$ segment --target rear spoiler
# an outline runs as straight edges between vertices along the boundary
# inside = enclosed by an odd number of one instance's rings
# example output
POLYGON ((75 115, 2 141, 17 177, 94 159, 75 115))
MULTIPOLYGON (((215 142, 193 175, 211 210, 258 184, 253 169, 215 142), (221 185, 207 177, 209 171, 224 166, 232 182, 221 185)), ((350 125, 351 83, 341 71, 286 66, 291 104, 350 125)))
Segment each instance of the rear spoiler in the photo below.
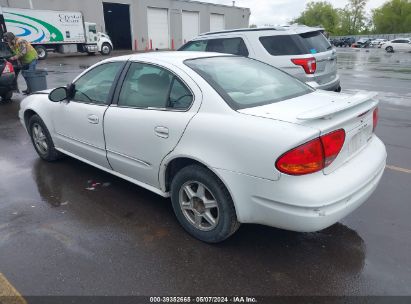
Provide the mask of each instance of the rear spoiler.
POLYGON ((328 106, 324 106, 311 110, 302 113, 297 116, 297 119, 302 120, 307 120, 326 119, 331 117, 337 113, 341 112, 348 109, 359 105, 368 101, 370 101, 373 103, 372 107, 376 106, 379 102, 376 100, 372 100, 379 94, 375 92, 360 92, 352 96, 348 96, 341 101, 335 102, 330 103, 328 106))

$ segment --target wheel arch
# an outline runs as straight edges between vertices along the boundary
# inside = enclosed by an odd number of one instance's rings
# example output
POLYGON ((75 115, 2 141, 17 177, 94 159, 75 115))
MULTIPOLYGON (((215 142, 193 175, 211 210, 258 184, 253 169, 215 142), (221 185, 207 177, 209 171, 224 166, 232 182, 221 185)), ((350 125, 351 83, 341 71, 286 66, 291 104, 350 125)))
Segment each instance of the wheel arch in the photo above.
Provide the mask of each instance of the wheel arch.
POLYGON ((196 164, 203 167, 207 169, 211 172, 223 183, 230 195, 233 200, 235 206, 234 198, 229 187, 228 187, 226 182, 215 169, 202 160, 196 158, 191 156, 183 155, 177 155, 175 156, 164 160, 161 166, 159 175, 159 179, 161 190, 167 193, 170 192, 170 188, 171 182, 174 176, 182 169, 187 166, 196 164))
POLYGON ((24 121, 26 129, 27 131, 28 129, 28 124, 31 117, 35 115, 38 115, 38 113, 31 109, 26 109, 24 112, 24 121))
POLYGON ((188 166, 196 164, 203 167, 207 169, 215 175, 223 184, 227 190, 233 202, 237 218, 239 218, 238 210, 233 194, 231 190, 227 185, 226 181, 222 177, 215 169, 202 160, 196 158, 191 156, 183 155, 177 155, 164 160, 160 168, 159 179, 161 189, 166 193, 170 193, 170 187, 173 177, 182 169, 188 166))

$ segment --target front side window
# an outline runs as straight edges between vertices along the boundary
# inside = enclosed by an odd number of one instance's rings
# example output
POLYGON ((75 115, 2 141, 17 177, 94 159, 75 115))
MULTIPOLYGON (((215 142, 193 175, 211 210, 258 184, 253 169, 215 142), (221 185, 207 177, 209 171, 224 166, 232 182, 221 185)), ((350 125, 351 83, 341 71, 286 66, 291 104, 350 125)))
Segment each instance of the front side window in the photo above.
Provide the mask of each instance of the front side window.
POLYGON ((116 77, 124 63, 122 62, 113 62, 109 63, 102 64, 94 68, 78 79, 74 84, 74 90, 72 100, 80 102, 100 104, 105 104, 110 100, 108 100, 111 88, 116 77))
POLYGON ((190 60, 186 60, 185 64, 191 68, 206 80, 223 98, 233 109, 243 109, 273 103, 307 94, 314 90, 310 87, 289 75, 271 66, 261 62, 243 57, 225 56, 220 57, 202 58, 190 60))
POLYGON ((89 27, 89 31, 95 34, 97 33, 96 26, 94 25, 90 25, 89 27))
POLYGON ((119 96, 118 105, 122 106, 140 108, 148 108, 171 109, 184 110, 189 108, 193 100, 193 96, 186 86, 172 73, 160 67, 152 65, 140 63, 132 63, 127 73, 119 96))

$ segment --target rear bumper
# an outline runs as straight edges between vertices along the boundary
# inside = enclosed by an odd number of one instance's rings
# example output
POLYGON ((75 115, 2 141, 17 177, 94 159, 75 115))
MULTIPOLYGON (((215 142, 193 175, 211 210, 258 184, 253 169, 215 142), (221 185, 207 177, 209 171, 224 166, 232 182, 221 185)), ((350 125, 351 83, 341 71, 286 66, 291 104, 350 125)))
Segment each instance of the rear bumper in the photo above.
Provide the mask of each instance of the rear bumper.
POLYGON ((339 89, 340 85, 340 78, 338 74, 337 74, 335 78, 331 81, 323 84, 319 84, 317 88, 318 89, 330 91, 335 91, 339 89))
POLYGON ((386 151, 384 145, 375 135, 369 145, 360 153, 333 173, 325 175, 321 172, 303 176, 289 176, 283 174, 278 181, 272 181, 224 170, 217 170, 219 175, 228 187, 233 198, 239 221, 243 223, 256 223, 294 231, 307 232, 317 231, 333 225, 357 208, 369 198, 376 188, 383 174, 386 162, 386 151))

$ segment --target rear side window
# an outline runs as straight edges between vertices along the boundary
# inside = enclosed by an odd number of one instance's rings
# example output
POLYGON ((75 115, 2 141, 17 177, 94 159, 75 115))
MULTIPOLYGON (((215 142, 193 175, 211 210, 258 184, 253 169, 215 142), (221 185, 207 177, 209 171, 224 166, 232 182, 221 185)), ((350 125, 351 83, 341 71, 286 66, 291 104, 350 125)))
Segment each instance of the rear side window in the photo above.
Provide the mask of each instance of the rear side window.
POLYGON ((181 51, 206 51, 207 43, 209 41, 205 40, 196 40, 198 41, 193 41, 189 42, 180 49, 178 50, 181 51))
POLYGON ((313 54, 317 53, 324 52, 332 48, 329 42, 321 32, 317 31, 294 35, 278 35, 274 36, 260 37, 260 41, 264 47, 270 54, 275 56, 288 55, 294 55, 313 54))
POLYGON ((209 40, 207 46, 206 51, 209 52, 213 52, 224 53, 243 56, 248 56, 249 54, 248 50, 242 38, 229 38, 227 39, 213 39, 209 40))
POLYGON ((179 51, 202 51, 213 52, 224 53, 243 56, 248 56, 249 54, 248 50, 242 38, 236 38, 217 39, 203 40, 199 40, 190 42, 183 46, 179 51))

